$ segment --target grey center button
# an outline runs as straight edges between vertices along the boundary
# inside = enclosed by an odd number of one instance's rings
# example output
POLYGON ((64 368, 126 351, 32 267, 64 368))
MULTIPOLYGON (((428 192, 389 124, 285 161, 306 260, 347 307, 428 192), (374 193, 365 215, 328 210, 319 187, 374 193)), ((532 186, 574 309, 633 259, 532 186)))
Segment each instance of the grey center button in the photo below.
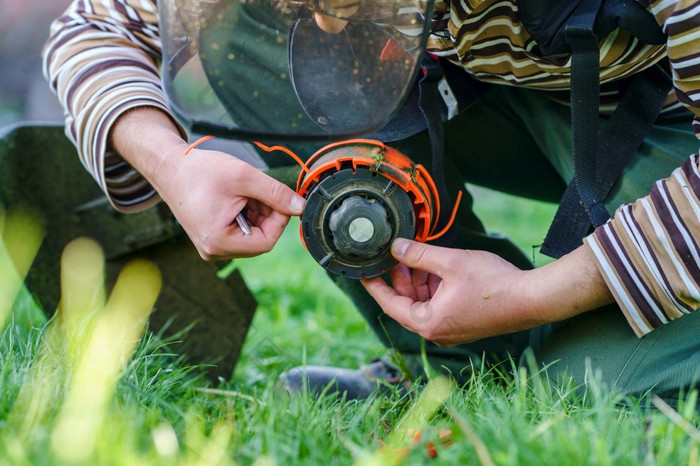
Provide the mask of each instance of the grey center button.
POLYGON ((349 226, 349 233, 351 238, 357 242, 362 243, 366 242, 371 239, 374 233, 374 227, 372 223, 368 218, 362 217, 358 217, 351 222, 349 226))

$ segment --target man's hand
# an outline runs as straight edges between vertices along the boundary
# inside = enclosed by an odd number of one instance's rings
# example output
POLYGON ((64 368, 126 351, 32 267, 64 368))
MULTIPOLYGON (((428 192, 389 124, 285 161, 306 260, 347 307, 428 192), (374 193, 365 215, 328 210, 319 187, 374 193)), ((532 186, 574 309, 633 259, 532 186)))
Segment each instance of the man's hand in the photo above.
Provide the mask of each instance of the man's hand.
POLYGON ((207 260, 219 260, 254 256, 271 250, 283 231, 292 215, 300 215, 306 201, 285 185, 235 157, 221 152, 195 149, 185 156, 188 145, 182 138, 170 117, 158 109, 145 107, 136 109, 119 117, 110 133, 112 147, 150 182, 178 219, 202 257, 207 260), (236 216, 243 211, 251 227, 251 235, 245 235, 235 220, 236 216))
POLYGON ((175 216, 180 222, 202 257, 207 260, 218 260, 253 256, 270 251, 281 235, 291 216, 301 214, 305 200, 285 185, 243 161, 222 152, 195 149, 185 156, 183 147, 176 147, 167 154, 166 158, 182 157, 181 163, 166 180, 160 179, 154 185, 175 216), (234 219, 242 211, 251 228, 251 235, 246 235, 234 219))
POLYGON ((538 269, 523 271, 489 252, 442 248, 398 238, 392 246, 392 254, 401 262, 391 272, 392 287, 379 277, 363 280, 363 285, 387 314, 408 329, 441 346, 446 347, 531 328, 550 322, 561 320, 611 302, 612 297, 587 250, 582 247, 561 259, 538 269))

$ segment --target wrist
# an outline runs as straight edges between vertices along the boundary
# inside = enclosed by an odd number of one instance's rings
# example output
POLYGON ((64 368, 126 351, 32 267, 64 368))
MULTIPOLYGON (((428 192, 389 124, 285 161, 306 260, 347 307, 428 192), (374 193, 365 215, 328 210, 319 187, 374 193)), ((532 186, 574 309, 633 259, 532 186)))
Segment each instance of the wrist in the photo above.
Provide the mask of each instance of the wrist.
POLYGON ((138 107, 122 114, 115 122, 110 131, 109 139, 111 148, 115 151, 158 190, 159 180, 168 178, 178 169, 183 157, 175 157, 174 154, 184 155, 187 143, 183 138, 178 128, 168 114, 158 108, 152 107, 138 107))
POLYGON ((602 306, 614 302, 612 295, 589 253, 584 247, 580 247, 574 251, 559 259, 542 267, 524 272, 525 276, 522 292, 525 310, 531 318, 542 324, 563 320, 602 306))
POLYGON ((541 274, 538 269, 533 269, 529 270, 519 270, 514 273, 514 277, 510 280, 511 286, 508 293, 507 302, 510 306, 513 315, 518 316, 518 330, 540 326, 549 322, 545 315, 543 306, 544 302, 543 297, 546 292, 543 285, 541 274))

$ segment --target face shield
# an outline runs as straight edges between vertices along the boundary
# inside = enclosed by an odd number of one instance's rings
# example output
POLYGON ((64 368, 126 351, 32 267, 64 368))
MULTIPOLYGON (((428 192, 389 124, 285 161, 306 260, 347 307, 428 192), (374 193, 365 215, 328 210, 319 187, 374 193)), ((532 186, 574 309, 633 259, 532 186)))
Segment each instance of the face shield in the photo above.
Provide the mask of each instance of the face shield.
POLYGON ((172 111, 192 132, 237 138, 299 140, 330 140, 371 134, 386 125, 403 103, 413 86, 429 33, 433 2, 429 0, 165 0, 158 2, 163 50, 163 83, 172 111))

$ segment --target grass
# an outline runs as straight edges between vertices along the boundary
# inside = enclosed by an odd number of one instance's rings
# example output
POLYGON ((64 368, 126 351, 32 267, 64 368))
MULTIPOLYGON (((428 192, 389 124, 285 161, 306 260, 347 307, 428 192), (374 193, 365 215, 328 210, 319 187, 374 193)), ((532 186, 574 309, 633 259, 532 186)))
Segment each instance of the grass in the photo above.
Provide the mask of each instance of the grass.
MULTIPOLYGON (((354 367, 386 352, 357 312, 301 247, 294 226, 286 232, 274 254, 235 262, 260 303, 233 379, 213 383, 204 378, 202 368, 186 366, 168 339, 147 330, 129 357, 112 361, 121 368, 107 397, 102 386, 75 386, 83 359, 70 356, 70 337, 60 332, 56 322, 47 322, 26 290, 21 293, 0 338, 0 464, 140 464, 421 464, 580 465, 697 464, 700 433, 695 429, 697 392, 687 394, 677 406, 669 407, 655 399, 627 400, 612 394, 591 375, 588 392, 584 396, 569 382, 554 383, 534 361, 524 367, 474 368, 470 382, 461 387, 430 385, 426 388, 416 385, 411 396, 397 392, 364 402, 282 395, 275 382, 281 372, 302 363, 354 367), (82 407, 66 408, 67 400, 75 389, 83 389, 82 407), (96 428, 80 437, 80 425, 100 413, 96 428), (102 394, 106 404, 87 410, 95 394, 102 394), (69 437, 58 435, 67 418, 72 420, 69 437), (86 443, 92 445, 85 454, 78 454, 86 443)), ((502 197, 479 190, 476 209, 489 227, 509 234, 525 250, 541 242, 554 207, 502 197)), ((78 329, 76 335, 90 335, 86 326, 78 329)), ((535 254, 538 265, 547 260, 535 254)))

